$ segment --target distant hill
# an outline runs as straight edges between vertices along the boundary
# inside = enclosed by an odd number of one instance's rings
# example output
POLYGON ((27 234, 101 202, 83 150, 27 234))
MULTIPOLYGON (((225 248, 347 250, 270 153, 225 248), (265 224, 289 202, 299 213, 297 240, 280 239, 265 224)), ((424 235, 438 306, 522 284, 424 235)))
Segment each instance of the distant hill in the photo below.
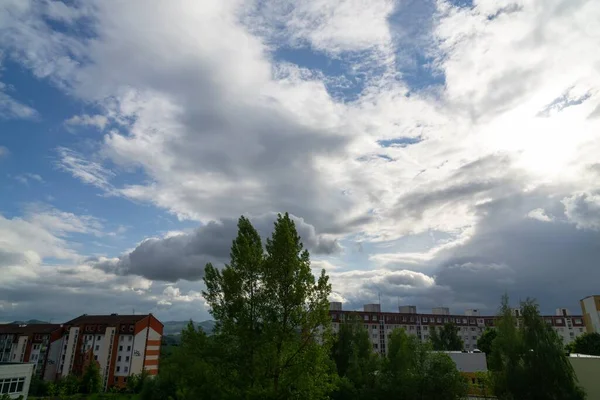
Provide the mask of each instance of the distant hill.
POLYGON ((18 324, 22 325, 25 324, 29 325, 38 324, 48 324, 49 322, 33 319, 26 321, 14 321, 10 323, 13 324, 18 324))
MULTIPOLYGON (((190 321, 167 321, 162 323, 164 324, 163 335, 179 335, 181 332, 187 325, 190 321)), ((213 331, 215 326, 215 321, 211 320, 208 320, 200 322, 194 322, 195 326, 202 328, 205 333, 210 335, 213 331)))

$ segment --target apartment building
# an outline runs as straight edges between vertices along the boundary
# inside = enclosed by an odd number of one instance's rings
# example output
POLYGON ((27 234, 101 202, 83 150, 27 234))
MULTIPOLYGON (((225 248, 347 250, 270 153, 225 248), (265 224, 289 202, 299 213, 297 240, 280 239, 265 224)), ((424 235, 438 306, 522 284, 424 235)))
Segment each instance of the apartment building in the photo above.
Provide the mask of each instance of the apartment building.
POLYGON ((600 333, 600 295, 592 295, 580 300, 580 304, 583 316, 586 329, 587 333, 600 333))
POLYGON ((104 389, 113 386, 122 387, 126 385, 127 379, 131 374, 138 374, 145 370, 151 375, 156 375, 158 371, 160 347, 163 330, 163 324, 151 314, 145 315, 89 315, 85 314, 62 325, 62 335, 55 340, 51 342, 47 356, 48 360, 44 376, 48 380, 59 378, 71 374, 81 374, 90 362, 96 362, 99 366, 104 389))
POLYGON ((33 373, 41 377, 46 367, 47 357, 47 353, 50 343, 60 337, 61 326, 57 324, 0 324, 0 362, 9 363, 33 363, 33 373))
MULTIPOLYGON (((340 324, 344 323, 352 315, 357 315, 368 330, 374 351, 385 354, 388 347, 388 342, 391 332, 396 328, 404 329, 408 334, 415 335, 422 341, 427 341, 432 328, 440 327, 447 323, 453 323, 458 327, 460 336, 464 344, 464 350, 471 351, 477 349, 477 341, 487 328, 494 328, 496 316, 481 316, 477 310, 467 310, 465 315, 451 315, 448 308, 440 307, 435 308, 431 313, 417 313, 416 306, 399 306, 399 312, 381 312, 379 305, 370 304, 365 306, 362 311, 346 311, 342 309, 342 304, 338 302, 330 303, 330 314, 334 331, 338 331, 340 324)), ((556 315, 542 317, 546 322, 553 326, 562 338, 564 343, 568 344, 578 336, 584 334, 583 316, 571 316, 566 309, 558 309, 556 315)))

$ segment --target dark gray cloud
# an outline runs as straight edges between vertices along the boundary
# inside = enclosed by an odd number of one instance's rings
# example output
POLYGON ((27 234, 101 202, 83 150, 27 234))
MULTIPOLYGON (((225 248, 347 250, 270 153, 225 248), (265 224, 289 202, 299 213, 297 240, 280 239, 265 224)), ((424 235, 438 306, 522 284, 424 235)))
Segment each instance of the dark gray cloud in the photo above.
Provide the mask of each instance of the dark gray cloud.
POLYGON ((565 207, 565 213, 568 219, 575 224, 578 228, 585 229, 600 230, 600 194, 595 194, 581 193, 565 198, 562 202, 565 207))
POLYGON ((564 217, 564 209, 558 199, 549 197, 544 193, 535 193, 515 195, 480 206, 479 211, 483 218, 476 228, 475 233, 465 244, 441 253, 437 259, 440 266, 436 278, 436 284, 451 288, 455 297, 455 302, 478 301, 492 307, 497 304, 501 295, 506 291, 516 300, 531 297, 537 298, 546 312, 551 312, 555 307, 566 306, 576 313, 579 309, 578 299, 597 292, 597 283, 600 278, 598 263, 600 256, 600 232, 596 231, 579 229, 564 217), (536 205, 551 210, 553 215, 558 216, 556 220, 549 222, 524 217, 536 205))
POLYGON ((0 267, 7 266, 19 265, 20 264, 27 263, 27 257, 22 253, 18 253, 0 249, 0 267))
MULTIPOLYGON (((178 235, 160 239, 147 239, 140 244, 131 252, 122 256, 117 260, 90 261, 96 268, 122 275, 138 275, 149 279, 173 282, 180 280, 198 280, 203 277, 205 264, 211 262, 219 266, 228 261, 231 244, 237 233, 237 219, 230 218, 215 222, 211 222, 197 229, 192 233, 178 235)), ((315 254, 331 254, 339 252, 341 248, 337 241, 318 234, 313 226, 307 223, 303 219, 292 216, 305 247, 315 254)), ((251 218, 252 223, 263 239, 270 236, 276 216, 274 212, 251 218)))

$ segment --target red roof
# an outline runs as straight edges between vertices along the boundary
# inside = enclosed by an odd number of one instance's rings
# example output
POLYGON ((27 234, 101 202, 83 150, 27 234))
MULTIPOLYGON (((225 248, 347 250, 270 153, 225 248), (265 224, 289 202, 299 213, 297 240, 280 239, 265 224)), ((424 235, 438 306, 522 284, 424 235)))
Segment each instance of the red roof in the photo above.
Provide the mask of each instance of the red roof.
POLYGON ((31 334, 48 334, 58 329, 62 326, 58 324, 0 324, 0 334, 19 334, 24 335, 31 334))
POLYGON ((143 315, 121 315, 117 314, 111 315, 90 315, 84 314, 74 319, 64 323, 64 325, 77 325, 88 324, 107 325, 130 324, 134 324, 145 318, 149 317, 149 314, 143 315))

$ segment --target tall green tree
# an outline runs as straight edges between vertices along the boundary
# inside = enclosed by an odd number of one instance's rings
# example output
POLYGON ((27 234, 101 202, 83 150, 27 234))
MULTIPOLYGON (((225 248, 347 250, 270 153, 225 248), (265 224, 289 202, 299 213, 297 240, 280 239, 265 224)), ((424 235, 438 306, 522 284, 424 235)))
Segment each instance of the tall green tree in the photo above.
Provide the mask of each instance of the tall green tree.
POLYGON ((324 398, 331 389, 335 378, 334 367, 329 358, 330 332, 330 319, 328 313, 328 296, 332 290, 324 270, 317 281, 311 272, 309 252, 304 250, 293 221, 287 214, 278 216, 272 236, 267 242, 264 253, 260 237, 247 218, 239 218, 238 234, 232 246, 230 263, 221 271, 209 264, 205 267, 205 278, 206 290, 203 294, 217 323, 215 338, 228 342, 228 350, 236 349, 230 361, 238 376, 230 385, 239 387, 245 398, 278 399, 298 398, 315 399, 324 398))
POLYGON ((463 342, 459 335, 459 328, 455 324, 447 323, 444 326, 438 329, 431 327, 430 334, 430 341, 434 350, 439 351, 459 351, 463 349, 463 342))
POLYGON ((346 321, 341 324, 332 346, 332 357, 336 365, 338 373, 341 379, 338 389, 330 396, 335 400, 347 400, 370 399, 374 396, 377 383, 377 372, 379 365, 379 357, 372 351, 372 344, 368 332, 360 318, 355 315, 351 315, 346 321))
POLYGON ((230 263, 221 271, 209 264, 205 268, 205 282, 207 289, 203 294, 211 308, 211 312, 217 323, 215 330, 217 334, 227 337, 231 347, 236 348, 236 359, 239 363, 238 369, 245 372, 239 378, 247 381, 241 383, 250 393, 254 390, 261 391, 262 382, 260 381, 264 374, 260 371, 262 363, 258 356, 265 340, 260 335, 261 326, 265 319, 262 308, 265 298, 263 283, 265 272, 264 252, 260 236, 248 219, 242 216, 238 222, 238 233, 232 244, 230 255, 230 263))
POLYGON ((495 329, 491 329, 487 328, 482 334, 477 341, 477 348, 489 356, 492 351, 492 345, 494 340, 497 336, 497 333, 495 329))
POLYGON ((97 393, 101 391, 101 378, 99 366, 97 362, 92 359, 89 364, 86 368, 81 379, 81 386, 84 392, 89 394, 93 393, 97 393))
POLYGON ((528 300, 522 303, 520 309, 522 318, 517 320, 509 306, 508 298, 505 294, 502 300, 499 320, 497 324, 497 336, 493 343, 491 356, 489 362, 495 394, 501 399, 520 400, 578 400, 586 398, 583 390, 579 387, 572 367, 564 352, 561 339, 551 326, 544 321, 535 302, 528 300))
POLYGON ((392 398, 400 400, 454 400, 462 398, 466 395, 468 386, 466 380, 457 369, 455 364, 448 355, 431 350, 430 344, 422 344, 415 336, 406 334, 404 330, 395 330, 391 335, 389 342, 388 356, 384 362, 380 384, 380 398, 392 398))
POLYGON ((578 353, 582 354, 600 356, 600 333, 592 332, 594 333, 587 333, 578 337, 571 343, 567 347, 568 350, 573 353, 578 353))
POLYGON ((263 326, 265 338, 270 345, 268 350, 269 356, 267 362, 272 380, 273 398, 325 398, 330 390, 335 376, 329 363, 330 327, 329 306, 328 297, 331 292, 331 285, 323 269, 317 281, 311 271, 309 252, 304 249, 293 220, 287 214, 278 216, 272 235, 267 241, 264 274, 262 285, 264 289, 264 300, 260 307, 264 316, 263 326))

